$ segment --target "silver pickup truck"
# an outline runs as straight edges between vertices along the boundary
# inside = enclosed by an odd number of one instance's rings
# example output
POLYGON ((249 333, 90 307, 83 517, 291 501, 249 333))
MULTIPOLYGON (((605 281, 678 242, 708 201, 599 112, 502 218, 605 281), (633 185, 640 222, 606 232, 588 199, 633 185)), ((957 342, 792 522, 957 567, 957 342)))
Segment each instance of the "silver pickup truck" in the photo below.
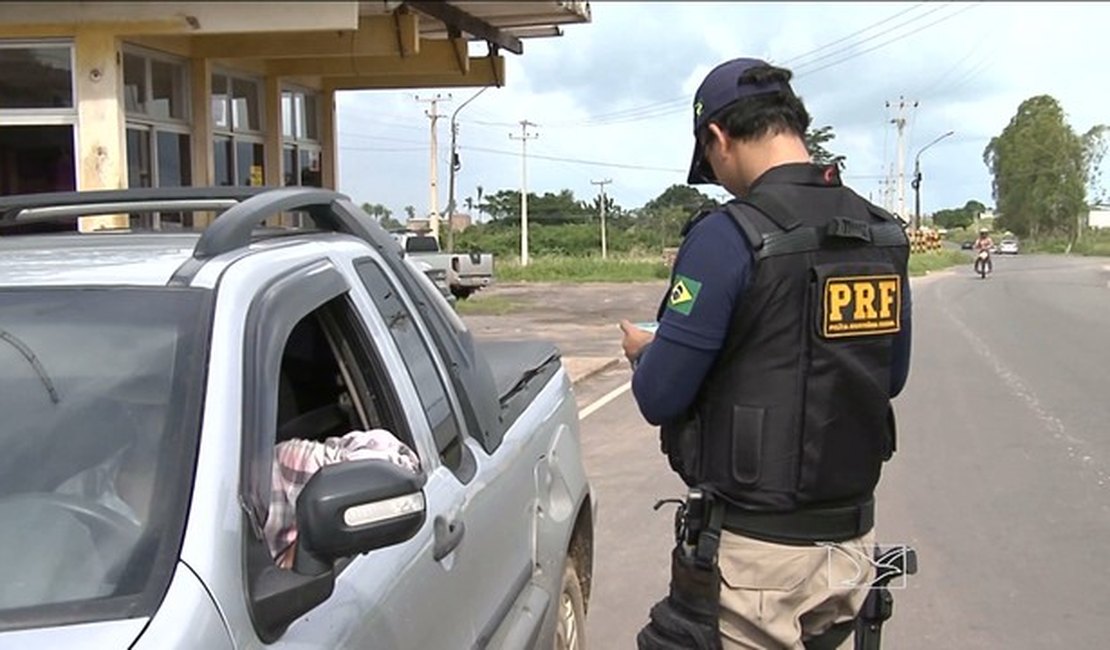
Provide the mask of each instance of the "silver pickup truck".
POLYGON ((442 269, 446 274, 451 293, 459 299, 465 299, 480 289, 492 285, 494 278, 494 262, 492 254, 475 252, 461 253, 447 253, 440 250, 438 241, 435 237, 407 232, 397 232, 392 235, 408 254, 431 265, 435 269, 442 269))
POLYGON ((420 650, 582 648, 592 569, 594 503, 581 459, 577 412, 569 379, 556 349, 547 343, 476 342, 424 273, 415 269, 392 238, 342 194, 310 188, 170 188, 0 197, 0 560, 0 648, 371 648, 420 650), (311 475, 295 503, 296 545, 291 569, 277 566, 263 533, 275 507, 275 443, 297 439, 322 441, 355 430, 385 429, 418 454, 421 468, 415 473, 383 460, 356 460, 327 465, 311 475), (81 216, 188 212, 218 215, 203 232, 74 232, 81 216), (312 230, 265 230, 260 224, 281 213, 308 215, 312 230))

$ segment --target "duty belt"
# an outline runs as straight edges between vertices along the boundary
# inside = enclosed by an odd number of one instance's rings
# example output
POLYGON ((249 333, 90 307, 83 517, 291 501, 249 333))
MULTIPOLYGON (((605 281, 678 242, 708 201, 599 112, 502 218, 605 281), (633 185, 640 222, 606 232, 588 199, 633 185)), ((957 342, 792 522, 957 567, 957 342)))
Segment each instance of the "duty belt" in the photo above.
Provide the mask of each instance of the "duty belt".
POLYGON ((809 544, 819 542, 842 542, 858 538, 872 529, 874 522, 874 500, 870 499, 862 504, 836 507, 813 508, 787 512, 762 512, 739 508, 730 504, 725 509, 722 529, 733 533, 777 543, 794 544, 809 544))

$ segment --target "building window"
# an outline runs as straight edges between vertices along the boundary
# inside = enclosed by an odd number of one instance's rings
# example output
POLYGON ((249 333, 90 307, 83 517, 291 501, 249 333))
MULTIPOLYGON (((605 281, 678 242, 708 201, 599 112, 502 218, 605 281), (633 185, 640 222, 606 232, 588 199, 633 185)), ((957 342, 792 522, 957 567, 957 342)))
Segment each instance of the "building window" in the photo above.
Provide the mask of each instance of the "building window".
MULTIPOLYGON (((185 60, 160 53, 127 46, 122 53, 123 75, 123 100, 126 119, 126 140, 128 187, 179 187, 192 185, 192 146, 189 101, 189 76, 185 60)), ((157 229, 191 227, 192 214, 162 213, 132 216, 132 227, 157 229)))
POLYGON ((77 112, 74 99, 73 50, 71 43, 59 41, 16 42, 0 40, 0 195, 57 191, 71 191, 76 189, 76 135, 77 112))
POLYGON ((127 123, 126 142, 128 165, 128 186, 133 187, 174 187, 191 185, 191 141, 188 105, 189 89, 188 71, 184 61, 166 55, 129 48, 123 52, 124 104, 127 123))
POLYGON ((320 130, 319 119, 319 94, 299 89, 286 89, 282 94, 283 160, 284 184, 322 187, 320 130))
POLYGON ((212 79, 212 113, 214 137, 214 184, 222 185, 262 186, 265 181, 264 115, 262 109, 262 85, 258 80, 224 74, 213 74, 212 79))
POLYGON ((73 58, 72 48, 69 44, 57 43, 29 44, 0 44, 0 109, 74 109, 73 58))
POLYGON ((5 125, 0 128, 0 195, 61 191, 72 191, 76 189, 74 143, 74 128, 70 125, 5 125))

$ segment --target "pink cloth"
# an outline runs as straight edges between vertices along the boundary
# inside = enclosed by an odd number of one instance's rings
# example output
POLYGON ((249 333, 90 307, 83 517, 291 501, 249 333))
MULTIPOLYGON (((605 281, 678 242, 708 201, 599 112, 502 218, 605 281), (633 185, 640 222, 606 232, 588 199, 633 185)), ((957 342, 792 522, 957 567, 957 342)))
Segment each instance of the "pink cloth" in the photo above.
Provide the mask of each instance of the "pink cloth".
POLYGON ((313 474, 323 466, 348 461, 377 459, 391 462, 416 473, 420 471, 420 462, 415 453, 388 431, 381 429, 367 431, 352 431, 340 437, 331 437, 322 442, 295 438, 275 445, 270 508, 264 531, 272 555, 276 560, 293 545, 297 537, 295 513, 296 500, 313 474))

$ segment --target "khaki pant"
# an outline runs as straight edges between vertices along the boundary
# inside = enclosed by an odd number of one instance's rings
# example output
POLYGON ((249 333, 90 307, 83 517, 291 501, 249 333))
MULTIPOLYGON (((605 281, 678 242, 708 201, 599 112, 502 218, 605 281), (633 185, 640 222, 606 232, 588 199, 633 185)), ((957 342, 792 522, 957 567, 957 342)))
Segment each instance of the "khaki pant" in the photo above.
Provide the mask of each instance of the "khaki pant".
MULTIPOLYGON (((720 625, 724 650, 755 649, 765 650, 776 649, 804 650, 803 641, 819 635, 835 624, 853 619, 861 607, 874 576, 874 568, 866 559, 871 557, 874 543, 874 531, 843 544, 795 546, 770 543, 723 531, 718 555, 721 575, 720 625)), ((850 635, 840 648, 852 648, 850 635)))

